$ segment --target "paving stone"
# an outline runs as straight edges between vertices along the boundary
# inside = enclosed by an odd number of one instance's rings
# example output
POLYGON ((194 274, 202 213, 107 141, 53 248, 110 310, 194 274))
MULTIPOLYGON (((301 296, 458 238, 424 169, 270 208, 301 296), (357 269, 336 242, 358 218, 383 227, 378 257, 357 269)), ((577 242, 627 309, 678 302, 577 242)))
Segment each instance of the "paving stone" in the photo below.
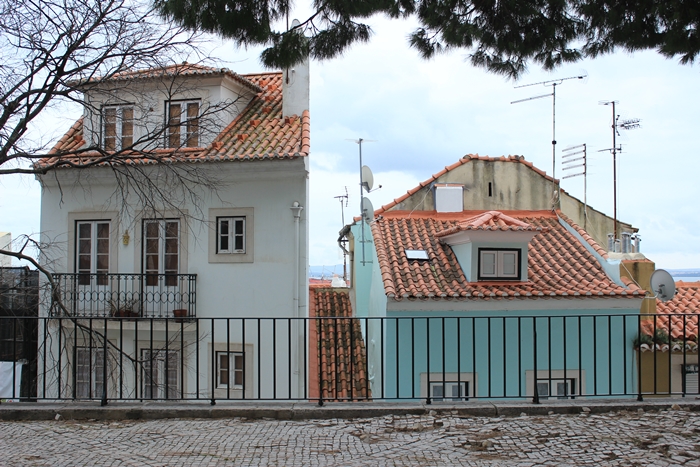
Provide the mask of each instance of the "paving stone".
POLYGON ((331 465, 358 466, 366 465, 409 466, 441 465, 482 466, 516 466, 527 467, 556 465, 645 466, 700 466, 695 445, 700 427, 700 413, 685 411, 638 412, 625 411, 586 417, 559 414, 510 418, 460 417, 453 413, 422 415, 396 415, 373 418, 292 421, 287 420, 209 419, 173 419, 138 421, 75 421, 65 420, 0 422, 0 466, 86 466, 206 467, 240 465, 326 466, 331 465))

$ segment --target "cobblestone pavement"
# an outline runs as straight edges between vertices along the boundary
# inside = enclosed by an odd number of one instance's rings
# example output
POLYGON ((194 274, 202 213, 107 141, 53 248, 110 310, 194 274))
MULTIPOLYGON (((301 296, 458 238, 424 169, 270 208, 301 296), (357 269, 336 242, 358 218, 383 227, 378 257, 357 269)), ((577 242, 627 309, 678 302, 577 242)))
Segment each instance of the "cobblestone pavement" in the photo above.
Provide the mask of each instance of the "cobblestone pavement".
POLYGON ((700 466, 700 413, 681 411, 621 412, 597 415, 592 414, 506 417, 494 418, 450 415, 396 416, 348 420, 278 421, 274 420, 220 419, 129 421, 112 422, 76 421, 0 422, 0 466, 235 466, 258 465, 349 466, 371 465, 422 466, 460 465, 475 466, 533 466, 578 465, 627 466, 700 466))

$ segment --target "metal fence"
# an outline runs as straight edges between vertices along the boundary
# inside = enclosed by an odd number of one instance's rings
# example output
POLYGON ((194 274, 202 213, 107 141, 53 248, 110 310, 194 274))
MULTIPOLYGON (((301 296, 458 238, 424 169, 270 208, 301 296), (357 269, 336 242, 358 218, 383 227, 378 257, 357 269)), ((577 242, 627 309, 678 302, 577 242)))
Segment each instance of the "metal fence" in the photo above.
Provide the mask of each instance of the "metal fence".
MULTIPOLYGON (((405 400, 459 403, 480 399, 522 399, 537 403, 546 398, 642 398, 646 396, 683 396, 699 393, 697 315, 576 315, 561 316, 457 316, 392 318, 221 318, 34 317, 38 331, 38 371, 32 382, 33 391, 3 395, 6 400, 98 400, 105 404, 116 401, 175 400, 232 401, 236 400, 273 401, 396 401, 405 400)), ((6 359, 19 361, 24 335, 14 334, 6 343, 6 359)), ((0 317, 4 336, 18 328, 17 317, 0 317)))
MULTIPOLYGON (((62 304, 67 308, 69 316, 92 317, 156 318, 179 317, 196 317, 196 274, 111 274, 60 273, 52 275, 57 284, 62 304)), ((56 310, 55 315, 66 314, 56 310)))

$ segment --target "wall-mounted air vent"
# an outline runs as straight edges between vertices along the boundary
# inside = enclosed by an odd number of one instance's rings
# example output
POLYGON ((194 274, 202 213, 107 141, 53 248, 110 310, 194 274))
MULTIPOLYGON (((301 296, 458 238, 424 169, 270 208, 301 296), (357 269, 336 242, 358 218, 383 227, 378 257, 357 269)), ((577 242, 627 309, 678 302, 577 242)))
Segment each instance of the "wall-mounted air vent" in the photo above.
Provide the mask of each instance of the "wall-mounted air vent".
POLYGON ((449 184, 440 184, 435 186, 435 210, 438 212, 463 212, 463 185, 449 184))

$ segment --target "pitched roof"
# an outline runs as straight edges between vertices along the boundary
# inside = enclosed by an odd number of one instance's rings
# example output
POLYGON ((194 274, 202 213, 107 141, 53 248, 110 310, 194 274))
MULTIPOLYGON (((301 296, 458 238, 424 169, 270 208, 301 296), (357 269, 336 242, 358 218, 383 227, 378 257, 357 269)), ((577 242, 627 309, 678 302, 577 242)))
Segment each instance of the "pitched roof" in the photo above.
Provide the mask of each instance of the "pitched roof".
POLYGON ((436 237, 440 238, 462 231, 474 230, 493 231, 541 231, 544 229, 534 227, 527 223, 505 214, 499 211, 487 211, 461 221, 458 221, 456 225, 445 230, 436 233, 436 237))
MULTIPOLYGON (((157 149, 144 154, 120 154, 119 161, 126 164, 152 164, 163 162, 243 161, 248 160, 291 159, 308 156, 310 149, 310 121, 308 109, 304 111, 301 116, 282 117, 282 72, 235 75, 249 82, 257 89, 261 90, 238 116, 207 147, 168 149, 157 149)), ((58 155, 78 152, 86 145, 83 135, 83 121, 81 117, 69 130, 54 147, 49 154, 55 156, 42 159, 37 165, 44 166, 61 162, 61 167, 72 167, 100 163, 104 156, 94 151, 68 157, 58 155)))
POLYGON ((492 161, 504 161, 523 164, 542 176, 549 181, 559 182, 559 179, 554 179, 543 171, 535 166, 532 162, 528 161, 522 156, 514 155, 495 157, 482 156, 472 154, 468 154, 463 157, 457 162, 444 168, 400 197, 376 210, 374 216, 379 215, 393 208, 423 188, 429 185, 448 172, 473 160, 492 161))
POLYGON ((348 288, 332 288, 322 284, 309 286, 309 316, 320 318, 312 320, 310 328, 309 350, 310 356, 309 362, 310 398, 316 399, 321 395, 323 400, 366 400, 371 398, 371 391, 368 384, 366 350, 363 338, 360 320, 353 317, 348 288))
POLYGON ((547 297, 574 299, 589 297, 621 298, 643 297, 644 291, 632 283, 624 287, 615 284, 606 274, 597 260, 576 237, 560 224, 557 214, 549 211, 506 211, 502 213, 539 231, 530 243, 528 258, 528 281, 488 281, 468 282, 452 249, 440 241, 439 233, 455 229, 459 224, 479 216, 483 219, 484 211, 465 211, 461 213, 437 213, 433 211, 387 211, 371 225, 386 295, 397 300, 412 298, 425 299, 431 298, 448 300, 533 299, 547 297), (404 250, 426 250, 429 260, 408 260, 404 250))
MULTIPOLYGON (((657 300, 656 309, 657 319, 644 319, 641 324, 643 334, 653 336, 657 330, 661 330, 670 336, 671 340, 682 341, 690 341, 691 350, 697 351, 698 334, 700 330, 699 326, 700 308, 700 282, 681 282, 676 282, 676 294, 671 300, 664 302, 657 300)), ((682 343, 671 343, 673 350, 678 351, 682 349, 682 343)), ((658 350, 668 350, 668 346, 657 345, 658 350)), ((652 350, 649 346, 642 345, 642 350, 652 350)))
POLYGON ((178 77, 209 76, 226 76, 238 82, 247 88, 257 93, 264 91, 259 86, 247 79, 245 76, 238 74, 227 68, 221 68, 211 67, 199 64, 192 64, 185 62, 181 64, 175 64, 159 68, 152 68, 122 72, 106 77, 94 77, 75 84, 81 86, 90 83, 117 82, 138 80, 171 78, 178 77))

